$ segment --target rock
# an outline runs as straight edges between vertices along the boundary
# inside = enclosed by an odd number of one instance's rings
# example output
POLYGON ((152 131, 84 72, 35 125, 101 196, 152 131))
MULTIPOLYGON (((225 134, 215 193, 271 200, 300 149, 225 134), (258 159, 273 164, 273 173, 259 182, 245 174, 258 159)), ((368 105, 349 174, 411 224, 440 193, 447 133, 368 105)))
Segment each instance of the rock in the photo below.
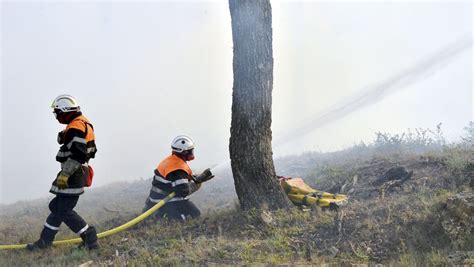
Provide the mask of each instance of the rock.
POLYGON ((328 249, 328 251, 331 257, 336 257, 339 253, 339 249, 335 248, 337 247, 332 246, 332 247, 328 249))

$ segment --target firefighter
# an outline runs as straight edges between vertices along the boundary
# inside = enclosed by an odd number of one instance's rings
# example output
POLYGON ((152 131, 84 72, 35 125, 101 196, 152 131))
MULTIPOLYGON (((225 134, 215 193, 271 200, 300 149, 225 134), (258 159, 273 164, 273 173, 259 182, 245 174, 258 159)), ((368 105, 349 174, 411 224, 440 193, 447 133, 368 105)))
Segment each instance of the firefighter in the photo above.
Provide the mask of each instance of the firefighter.
POLYGON ((65 129, 58 133, 57 141, 61 145, 59 151, 56 156, 56 160, 61 163, 61 171, 57 174, 56 178, 53 182, 50 192, 56 195, 49 204, 50 214, 47 218, 38 241, 27 245, 27 250, 32 250, 43 249, 51 246, 55 236, 59 229, 60 225, 64 222, 70 229, 81 237, 83 241, 81 245, 89 249, 94 249, 98 248, 96 229, 89 225, 73 210, 77 203, 80 195, 84 192, 84 186, 90 186, 92 178, 93 172, 88 163, 91 158, 94 158, 97 150, 95 142, 94 128, 87 118, 83 116, 78 103, 75 98, 69 95, 60 95, 53 102, 51 107, 55 116, 59 123, 67 125, 65 129))
POLYGON ((194 159, 194 143, 190 137, 186 135, 180 135, 173 139, 171 146, 172 154, 160 162, 154 172, 151 189, 149 195, 145 203, 144 211, 149 209, 172 192, 177 194, 160 209, 156 212, 155 217, 162 218, 167 218, 173 220, 186 220, 187 217, 195 218, 200 216, 200 211, 189 199, 189 195, 198 190, 203 182, 207 181, 215 177, 208 168, 200 175, 196 176, 192 174, 192 171, 186 162, 194 159))

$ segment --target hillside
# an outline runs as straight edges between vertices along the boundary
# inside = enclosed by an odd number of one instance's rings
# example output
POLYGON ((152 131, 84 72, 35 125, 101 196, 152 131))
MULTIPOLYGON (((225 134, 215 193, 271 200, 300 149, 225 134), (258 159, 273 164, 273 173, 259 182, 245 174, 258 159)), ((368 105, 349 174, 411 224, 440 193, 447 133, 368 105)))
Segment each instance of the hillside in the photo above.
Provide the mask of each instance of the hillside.
MULTIPOLYGON (((343 265, 375 263, 410 266, 474 264, 474 238, 472 230, 474 223, 474 147, 471 141, 448 145, 441 141, 422 142, 420 137, 409 139, 386 135, 384 140, 334 153, 312 153, 276 159, 277 171, 282 175, 303 177, 312 187, 330 192, 349 194, 350 202, 336 212, 313 207, 297 208, 291 211, 255 211, 244 212, 239 210, 230 177, 222 176, 205 185, 192 199, 203 212, 202 218, 181 223, 148 220, 129 231, 101 240, 101 249, 91 252, 68 247, 62 247, 31 253, 24 251, 0 251, 0 266, 49 265, 76 265, 84 263, 95 265, 144 265, 237 264, 261 263, 280 264, 328 264, 343 265), (385 173, 395 167, 402 167, 413 175, 402 183, 390 183, 385 173)), ((114 227, 136 216, 142 208, 150 186, 150 180, 139 180, 128 183, 119 183, 91 190, 81 198, 78 209, 88 222, 95 225, 101 231, 114 227)), ((36 241, 47 213, 47 198, 31 202, 20 202, 13 205, 1 206, 0 221, 0 239, 2 244, 36 241)), ((58 239, 73 237, 63 224, 58 239)))

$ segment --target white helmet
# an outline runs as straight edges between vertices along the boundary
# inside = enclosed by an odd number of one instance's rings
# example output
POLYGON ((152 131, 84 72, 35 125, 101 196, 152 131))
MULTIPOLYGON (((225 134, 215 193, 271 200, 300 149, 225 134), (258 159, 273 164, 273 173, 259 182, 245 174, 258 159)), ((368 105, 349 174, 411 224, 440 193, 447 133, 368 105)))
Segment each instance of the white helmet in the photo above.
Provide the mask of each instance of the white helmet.
POLYGON ((171 146, 173 152, 182 153, 182 152, 194 149, 194 143, 192 139, 189 136, 185 135, 179 135, 173 139, 171 146))
POLYGON ((58 98, 57 96, 51 105, 52 110, 53 109, 57 109, 63 111, 61 112, 65 112, 80 111, 80 107, 79 104, 75 98, 69 95, 59 95, 58 98))

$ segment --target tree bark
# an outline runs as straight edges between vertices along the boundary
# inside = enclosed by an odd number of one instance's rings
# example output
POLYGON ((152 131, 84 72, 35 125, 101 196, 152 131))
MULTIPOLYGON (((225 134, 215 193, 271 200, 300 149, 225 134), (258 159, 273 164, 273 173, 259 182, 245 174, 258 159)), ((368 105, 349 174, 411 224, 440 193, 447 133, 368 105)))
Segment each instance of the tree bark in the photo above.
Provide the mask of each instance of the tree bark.
POLYGON ((229 0, 229 4, 232 22, 232 30, 234 50, 233 63, 233 71, 234 75, 231 132, 229 148, 230 152, 231 164, 237 195, 242 209, 247 210, 253 208, 266 208, 270 209, 289 208, 291 204, 278 183, 273 163, 271 142, 272 138, 271 125, 272 92, 273 84, 272 17, 270 0, 229 0))

